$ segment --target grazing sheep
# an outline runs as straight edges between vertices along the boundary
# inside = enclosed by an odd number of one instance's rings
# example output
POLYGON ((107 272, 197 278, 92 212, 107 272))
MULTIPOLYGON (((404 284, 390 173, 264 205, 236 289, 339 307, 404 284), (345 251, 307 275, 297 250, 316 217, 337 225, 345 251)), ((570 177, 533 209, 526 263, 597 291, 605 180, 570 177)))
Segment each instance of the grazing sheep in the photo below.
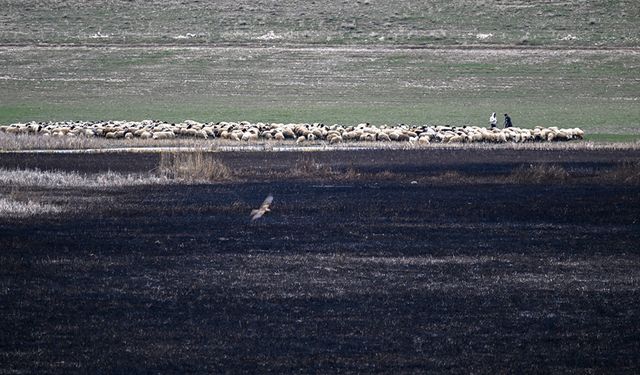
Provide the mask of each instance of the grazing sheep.
POLYGON ((584 131, 578 128, 573 128, 574 136, 578 139, 583 139, 584 137, 584 131))
POLYGON ((214 128, 210 126, 205 126, 201 129, 207 134, 208 137, 215 138, 216 135, 215 132, 214 128))
POLYGON ((311 132, 317 140, 318 139, 323 139, 326 135, 328 132, 325 131, 323 132, 324 129, 314 128, 311 132))
POLYGON ((479 132, 471 134, 469 141, 472 142, 482 142, 484 138, 483 135, 479 132))
POLYGON ((283 129, 282 133, 285 137, 286 138, 292 139, 296 137, 295 133, 290 129, 288 128, 284 128, 286 129, 283 129))
POLYGON ((418 143, 423 144, 428 144, 430 143, 430 139, 429 136, 425 135, 420 137, 419 136, 418 143))
POLYGON ((175 134, 171 131, 162 131, 160 132, 154 132, 152 138, 154 139, 158 139, 162 140, 167 139, 171 139, 175 138, 175 134))
POLYGON ((568 133, 564 131, 561 130, 556 133, 555 134, 555 139, 559 141, 566 141, 570 140, 570 137, 568 133))
POLYGON ((404 131, 403 133, 411 138, 416 138, 418 136, 415 132, 411 131, 404 131))
POLYGON ((258 135, 255 133, 250 131, 246 131, 242 136, 241 140, 244 141, 257 141, 258 139, 258 135))
POLYGON ((209 135, 205 130, 197 130, 194 137, 204 139, 208 139, 209 135))
POLYGON ((6 127, 4 131, 9 134, 13 134, 16 135, 20 133, 20 128, 16 126, 8 126, 10 127, 6 127))
POLYGON ((335 144, 343 142, 343 138, 337 135, 333 137, 329 140, 330 145, 331 144, 335 144))
POLYGON ((389 140, 397 141, 399 140, 401 133, 399 132, 393 131, 389 133, 388 136, 391 139, 389 140))
POLYGON ((58 122, 34 122, 0 125, 0 132, 6 134, 62 137, 102 137, 108 139, 129 139, 137 137, 144 139, 167 139, 177 137, 189 137, 207 140, 219 137, 225 139, 250 141, 263 139, 268 140, 272 139, 280 141, 292 138, 299 143, 307 141, 325 140, 331 144, 344 141, 361 142, 387 142, 391 141, 429 143, 470 143, 489 142, 493 143, 516 142, 548 142, 578 140, 584 138, 584 131, 578 128, 561 129, 557 127, 547 127, 537 126, 532 129, 513 127, 502 129, 470 125, 461 127, 424 125, 412 126, 402 124, 394 126, 385 125, 373 126, 368 123, 360 123, 354 126, 346 126, 338 124, 326 125, 319 123, 251 123, 247 121, 235 122, 201 123, 190 119, 179 123, 170 123, 153 120, 136 121, 58 122))
POLYGON ((39 132, 41 130, 42 126, 36 123, 33 122, 28 125, 27 126, 27 132, 30 133, 35 134, 39 132))

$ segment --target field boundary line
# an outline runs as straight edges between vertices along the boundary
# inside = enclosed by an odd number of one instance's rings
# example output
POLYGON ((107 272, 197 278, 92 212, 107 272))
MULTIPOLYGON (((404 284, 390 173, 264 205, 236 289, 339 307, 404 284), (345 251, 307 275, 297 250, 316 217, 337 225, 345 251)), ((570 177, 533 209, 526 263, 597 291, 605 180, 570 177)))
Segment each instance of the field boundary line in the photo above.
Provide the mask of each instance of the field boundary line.
POLYGON ((277 44, 255 43, 240 43, 182 44, 177 43, 157 44, 124 44, 112 43, 106 44, 88 43, 84 44, 50 43, 0 43, 0 49, 20 48, 29 49, 109 49, 191 49, 195 50, 204 49, 212 50, 219 49, 246 49, 303 50, 366 51, 392 51, 415 50, 519 50, 542 51, 546 50, 553 51, 605 51, 640 52, 640 46, 550 46, 503 45, 497 44, 437 45, 392 45, 382 44, 360 45, 330 45, 302 44, 289 43, 277 44))
POLYGON ((588 150, 592 151, 603 150, 640 150, 640 143, 623 142, 619 143, 590 143, 568 144, 490 144, 468 145, 439 144, 421 145, 405 145, 378 147, 370 145, 343 145, 339 146, 327 145, 297 146, 279 145, 275 146, 267 145, 251 145, 204 147, 183 146, 141 147, 120 147, 73 149, 32 149, 10 150, 0 150, 0 155, 5 154, 90 154, 113 153, 149 153, 194 152, 312 152, 339 151, 412 150, 441 150, 445 149, 454 150, 497 150, 560 151, 575 151, 588 150))

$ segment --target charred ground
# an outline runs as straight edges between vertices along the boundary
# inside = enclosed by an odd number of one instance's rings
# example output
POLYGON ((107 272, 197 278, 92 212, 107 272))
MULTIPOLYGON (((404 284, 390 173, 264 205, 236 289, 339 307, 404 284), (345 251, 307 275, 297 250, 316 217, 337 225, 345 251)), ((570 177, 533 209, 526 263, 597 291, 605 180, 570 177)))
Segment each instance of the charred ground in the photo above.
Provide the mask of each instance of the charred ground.
MULTIPOLYGON (((637 372, 639 345, 640 186, 590 178, 621 160, 639 161, 638 151, 422 150, 382 150, 308 153, 220 153, 218 158, 242 177, 225 183, 117 188, 46 190, 23 192, 75 203, 66 214, 0 222, 2 333, 0 337, 1 368, 6 371, 47 372, 91 371, 122 372, 162 371, 237 372, 320 372, 415 373, 427 371, 452 372, 581 372, 590 371, 637 372), (514 183, 502 179, 528 163, 561 164, 574 178, 564 182, 514 183), (353 178, 285 174, 302 162, 352 174, 353 178), (274 194, 273 212, 253 225, 248 223, 248 213, 270 192, 274 194)), ((0 167, 74 170, 89 173, 100 171, 147 172, 158 164, 158 154, 63 155, 2 155, 0 159, 0 167)))

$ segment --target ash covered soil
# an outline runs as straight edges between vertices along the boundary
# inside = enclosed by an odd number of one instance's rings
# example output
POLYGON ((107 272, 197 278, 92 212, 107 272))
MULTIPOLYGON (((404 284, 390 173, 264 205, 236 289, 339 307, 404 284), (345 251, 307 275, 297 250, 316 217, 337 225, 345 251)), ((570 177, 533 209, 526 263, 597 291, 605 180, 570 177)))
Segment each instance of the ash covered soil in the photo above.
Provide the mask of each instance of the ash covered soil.
MULTIPOLYGON (((588 176, 623 159, 640 160, 639 151, 415 150, 376 150, 313 153, 220 153, 218 158, 244 176, 226 183, 91 189, 35 190, 44 197, 64 196, 77 204, 65 214, 26 219, 0 219, 0 309, 3 327, 0 333, 0 368, 5 372, 250 372, 301 373, 546 372, 595 372, 638 373, 640 361, 640 186, 591 181, 588 176), (563 183, 491 183, 525 163, 558 163, 578 177, 563 183), (286 170, 307 157, 335 168, 368 173, 352 180, 303 177, 282 178, 276 170, 286 170), (273 212, 251 225, 248 214, 271 192, 274 196, 273 212)), ((157 166, 157 154, 46 155, 2 154, 0 166, 87 171, 147 172, 157 166)))

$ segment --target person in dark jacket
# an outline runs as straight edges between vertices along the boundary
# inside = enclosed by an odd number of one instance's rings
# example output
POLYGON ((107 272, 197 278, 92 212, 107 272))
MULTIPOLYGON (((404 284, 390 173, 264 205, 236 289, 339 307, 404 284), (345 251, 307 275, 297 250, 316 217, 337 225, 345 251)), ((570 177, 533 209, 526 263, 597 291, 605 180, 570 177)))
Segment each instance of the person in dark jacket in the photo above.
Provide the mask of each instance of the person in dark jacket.
POLYGON ((513 126, 511 119, 506 112, 504 115, 504 128, 508 128, 513 126))

